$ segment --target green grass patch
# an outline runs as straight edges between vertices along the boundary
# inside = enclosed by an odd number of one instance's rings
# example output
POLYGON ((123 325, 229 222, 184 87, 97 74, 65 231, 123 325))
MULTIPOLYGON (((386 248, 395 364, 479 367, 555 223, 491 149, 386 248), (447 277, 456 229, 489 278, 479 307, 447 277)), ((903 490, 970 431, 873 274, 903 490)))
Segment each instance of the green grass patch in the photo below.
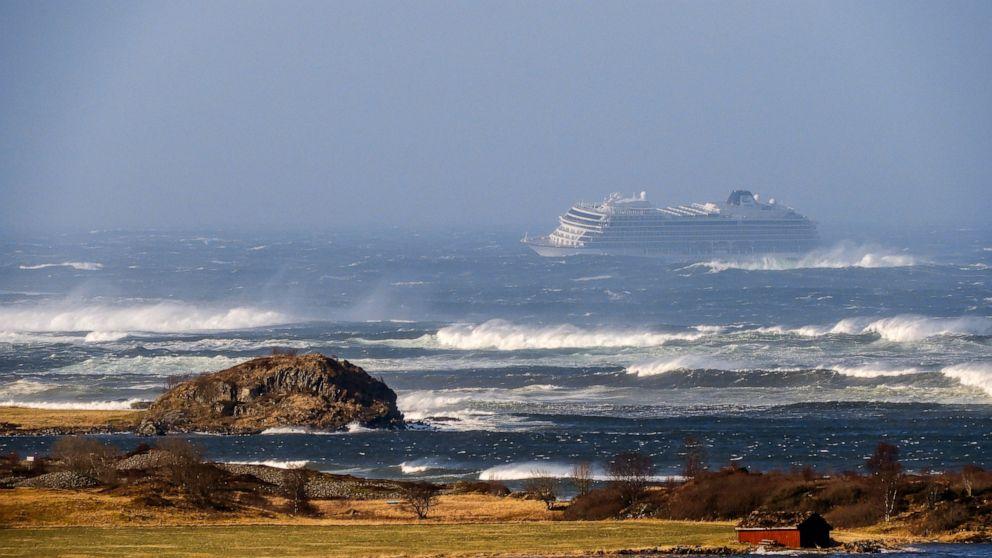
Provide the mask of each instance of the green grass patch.
POLYGON ((0 556, 324 556, 402 556, 491 554, 558 554, 695 544, 712 546, 731 545, 734 539, 731 524, 648 521, 604 522, 552 522, 481 524, 400 524, 309 526, 223 526, 136 528, 88 528, 14 529, 0 530, 0 556))

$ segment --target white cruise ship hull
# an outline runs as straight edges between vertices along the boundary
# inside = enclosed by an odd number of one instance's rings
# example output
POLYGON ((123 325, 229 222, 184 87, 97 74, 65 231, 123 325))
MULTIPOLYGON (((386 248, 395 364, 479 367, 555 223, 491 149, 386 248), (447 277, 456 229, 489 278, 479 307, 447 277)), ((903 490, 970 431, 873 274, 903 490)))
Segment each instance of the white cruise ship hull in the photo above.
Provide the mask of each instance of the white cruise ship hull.
POLYGON ((673 262, 695 262, 721 258, 792 257, 808 252, 818 244, 816 224, 788 207, 771 202, 762 204, 750 191, 733 191, 725 204, 694 204, 656 208, 648 202, 644 193, 637 197, 625 199, 616 194, 599 204, 576 204, 559 218, 559 227, 547 236, 524 238, 522 242, 542 257, 564 257, 582 255, 605 255, 651 257, 673 262))

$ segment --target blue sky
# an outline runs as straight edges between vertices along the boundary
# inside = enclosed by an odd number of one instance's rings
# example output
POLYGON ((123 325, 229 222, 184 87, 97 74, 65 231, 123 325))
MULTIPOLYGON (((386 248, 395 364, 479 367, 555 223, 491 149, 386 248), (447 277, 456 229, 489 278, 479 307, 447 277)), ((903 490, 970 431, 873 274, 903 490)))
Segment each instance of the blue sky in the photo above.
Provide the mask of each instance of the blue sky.
POLYGON ((513 229, 548 224, 573 201, 645 189, 656 203, 723 199, 732 188, 746 187, 788 204, 826 224, 851 225, 870 223, 947 227, 985 224, 992 202, 992 3, 986 2, 113 2, 2 2, 0 8, 0 213, 4 229, 183 228, 346 228, 387 223, 416 228, 480 226, 513 229))

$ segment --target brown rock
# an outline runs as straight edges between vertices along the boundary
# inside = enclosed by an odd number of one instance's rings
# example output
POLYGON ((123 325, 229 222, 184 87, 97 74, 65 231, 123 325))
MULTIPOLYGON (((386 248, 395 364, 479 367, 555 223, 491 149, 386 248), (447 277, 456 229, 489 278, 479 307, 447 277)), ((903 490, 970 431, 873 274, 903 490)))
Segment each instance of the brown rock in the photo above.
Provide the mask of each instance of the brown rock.
POLYGON ((346 361, 340 361, 318 354, 301 355, 276 355, 254 359, 225 370, 200 376, 173 387, 150 405, 138 429, 139 433, 150 435, 172 432, 214 432, 238 434, 255 433, 274 427, 303 427, 318 430, 338 430, 353 422, 366 427, 403 427, 403 418, 396 405, 396 394, 381 381, 373 378, 362 369, 346 361))

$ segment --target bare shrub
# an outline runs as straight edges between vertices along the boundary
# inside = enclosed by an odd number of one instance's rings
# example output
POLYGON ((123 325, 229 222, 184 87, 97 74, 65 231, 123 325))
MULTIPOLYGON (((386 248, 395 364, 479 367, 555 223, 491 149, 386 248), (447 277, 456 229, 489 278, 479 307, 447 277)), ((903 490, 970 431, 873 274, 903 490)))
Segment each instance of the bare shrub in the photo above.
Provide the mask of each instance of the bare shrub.
POLYGON ((292 515, 312 515, 317 511, 310 501, 306 491, 307 481, 309 476, 306 470, 302 469, 288 469, 283 472, 281 485, 283 496, 288 500, 288 512, 292 515))
POLYGON ((523 488, 528 495, 543 502, 550 511, 557 499, 559 488, 559 480, 551 475, 546 471, 540 470, 532 471, 532 476, 524 481, 523 488))
POLYGON ((578 497, 589 493, 592 488, 594 480, 593 472, 591 464, 587 461, 582 461, 573 465, 570 478, 572 485, 576 489, 578 497))
POLYGON ((404 484, 401 490, 403 501, 405 508, 414 513, 417 518, 422 520, 427 518, 431 510, 437 506, 441 489, 439 486, 429 482, 412 482, 404 484))
POLYGON ((653 471, 653 464, 650 457, 636 452, 625 452, 617 455, 608 463, 607 470, 611 484, 620 495, 626 507, 631 505, 643 497, 650 477, 653 471))
POLYGON ((79 436, 67 436, 59 439, 52 445, 51 456, 58 461, 64 469, 87 476, 104 484, 114 484, 117 480, 117 473, 114 464, 119 455, 119 451, 116 447, 102 443, 96 439, 79 436))
POLYGON ((271 350, 271 356, 297 356, 299 352, 298 349, 293 348, 281 347, 273 347, 271 350))
POLYGON ((971 516, 970 510, 963 504, 952 502, 947 502, 934 509, 929 511, 920 519, 911 524, 910 529, 915 535, 930 536, 955 530, 967 521, 971 516))
POLYGON ((563 517, 567 520, 604 520, 618 517, 626 506, 620 493, 615 489, 610 487, 590 491, 583 495, 576 497, 565 510, 563 517))
POLYGON ((165 380, 165 385, 167 390, 170 390, 185 382, 197 379, 201 375, 196 373, 181 373, 183 374, 168 375, 165 380))
POLYGON ((860 527, 876 524, 882 516, 880 508, 876 502, 867 501, 851 504, 838 506, 824 516, 833 526, 841 528, 860 527))
POLYGON ((180 438, 165 438, 156 444, 157 449, 170 453, 169 458, 165 460, 164 470, 170 482, 178 488, 185 496, 188 502, 197 507, 221 507, 217 492, 222 487, 224 474, 211 464, 203 462, 202 450, 197 446, 180 438))
POLYGON ((705 445, 701 441, 694 437, 684 437, 682 445, 683 466, 682 475, 688 479, 694 479, 707 470, 705 445))

